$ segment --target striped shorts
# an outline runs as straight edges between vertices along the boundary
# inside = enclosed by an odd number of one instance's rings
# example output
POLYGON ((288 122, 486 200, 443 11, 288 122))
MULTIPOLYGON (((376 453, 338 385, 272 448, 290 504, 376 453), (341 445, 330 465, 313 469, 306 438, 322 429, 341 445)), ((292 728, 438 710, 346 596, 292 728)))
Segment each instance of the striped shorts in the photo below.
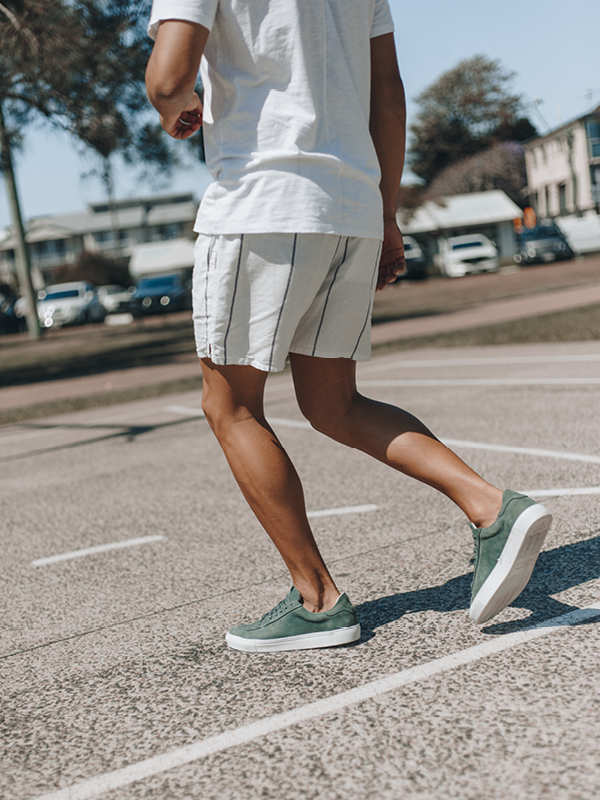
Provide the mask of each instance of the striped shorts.
POLYGON ((283 370, 289 352, 325 358, 369 359, 371 318, 381 245, 380 240, 315 233, 271 233, 267 234, 211 235, 200 234, 196 244, 193 283, 193 314, 197 353, 202 358, 209 358, 217 365, 249 365, 267 372, 283 370))

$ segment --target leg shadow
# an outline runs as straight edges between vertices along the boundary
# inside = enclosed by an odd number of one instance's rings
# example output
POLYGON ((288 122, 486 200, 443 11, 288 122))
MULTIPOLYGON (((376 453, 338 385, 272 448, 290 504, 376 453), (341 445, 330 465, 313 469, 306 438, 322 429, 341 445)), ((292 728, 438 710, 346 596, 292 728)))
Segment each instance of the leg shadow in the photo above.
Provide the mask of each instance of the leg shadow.
MULTIPOLYGON (((590 539, 563 546, 541 553, 528 586, 512 605, 532 611, 526 618, 499 624, 492 624, 482 629, 485 633, 497 635, 520 629, 571 611, 575 608, 550 596, 600 577, 600 535, 590 539)), ((363 631, 363 642, 374 635, 375 630, 379 627, 399 619, 406 614, 429 610, 448 612, 468 609, 470 605, 471 572, 452 579, 441 585, 379 598, 356 606, 363 631)))

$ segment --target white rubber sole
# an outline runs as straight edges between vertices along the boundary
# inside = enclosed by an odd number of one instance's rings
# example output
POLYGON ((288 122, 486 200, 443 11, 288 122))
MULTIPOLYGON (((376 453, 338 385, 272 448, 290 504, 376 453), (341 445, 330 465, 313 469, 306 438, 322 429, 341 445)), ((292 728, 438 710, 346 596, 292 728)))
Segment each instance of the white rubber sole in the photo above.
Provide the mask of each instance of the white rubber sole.
POLYGON ((331 631, 326 631, 272 639, 248 639, 236 636, 230 633, 226 633, 226 641, 230 648, 246 652, 268 652, 292 650, 324 648, 346 644, 359 640, 361 635, 360 623, 352 626, 341 628, 331 631))
POLYGON ((470 617, 476 624, 482 624, 491 619, 517 598, 528 583, 552 521, 552 515, 543 505, 537 504, 524 510, 514 524, 498 562, 476 595, 470 607, 470 617))

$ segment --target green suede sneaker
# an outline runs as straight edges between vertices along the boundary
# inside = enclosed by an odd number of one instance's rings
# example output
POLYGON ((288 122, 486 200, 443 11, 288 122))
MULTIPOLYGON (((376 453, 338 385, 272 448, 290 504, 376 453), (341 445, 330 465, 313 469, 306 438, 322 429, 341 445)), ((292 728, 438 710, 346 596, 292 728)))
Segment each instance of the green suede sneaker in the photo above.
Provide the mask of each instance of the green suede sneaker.
POLYGON ((472 525, 474 544, 474 566, 470 612, 471 619, 478 624, 485 623, 506 607, 523 591, 529 580, 552 521, 552 516, 544 506, 517 492, 508 490, 503 493, 501 510, 495 522, 487 528, 476 528, 472 525))
POLYGON ((345 593, 340 595, 334 607, 330 611, 314 613, 306 610, 302 604, 302 598, 297 588, 293 587, 287 597, 259 620, 252 623, 233 627, 226 637, 227 644, 234 649, 250 652, 265 652, 304 649, 322 648, 345 644, 358 640, 361 634, 356 612, 345 593))

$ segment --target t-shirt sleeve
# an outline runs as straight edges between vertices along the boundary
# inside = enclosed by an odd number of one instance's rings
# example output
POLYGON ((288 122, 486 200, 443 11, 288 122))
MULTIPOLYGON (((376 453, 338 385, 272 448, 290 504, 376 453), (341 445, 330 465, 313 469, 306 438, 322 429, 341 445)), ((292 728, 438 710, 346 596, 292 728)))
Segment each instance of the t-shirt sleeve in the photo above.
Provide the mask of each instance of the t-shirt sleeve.
POLYGON ((151 15, 148 31, 150 38, 155 39, 158 31, 159 23, 164 20, 183 20, 201 24, 210 31, 213 25, 219 0, 153 0, 151 15))
POLYGON ((384 34, 394 32, 394 25, 388 0, 376 0, 374 13, 370 37, 373 38, 384 34))

